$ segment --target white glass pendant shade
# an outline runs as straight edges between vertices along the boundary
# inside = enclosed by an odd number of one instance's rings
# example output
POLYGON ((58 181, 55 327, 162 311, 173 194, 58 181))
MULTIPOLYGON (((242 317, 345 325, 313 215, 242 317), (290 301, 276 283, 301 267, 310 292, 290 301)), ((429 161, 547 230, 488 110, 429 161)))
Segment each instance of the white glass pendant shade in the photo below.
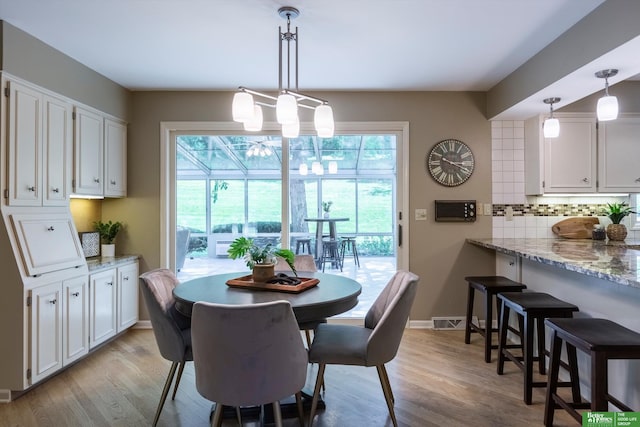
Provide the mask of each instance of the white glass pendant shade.
POLYGON ((609 95, 599 98, 597 105, 597 116, 599 121, 604 121, 615 120, 618 115, 618 104, 617 97, 609 95))
POLYGON ((321 163, 316 161, 312 163, 312 173, 319 175, 322 168, 322 164, 321 163))
POLYGON ((328 164, 328 170, 329 174, 337 174, 338 170, 338 165, 336 161, 330 161, 328 164))
POLYGON ((254 106, 253 97, 251 94, 244 92, 237 92, 234 96, 232 106, 232 112, 233 120, 237 122, 244 122, 252 119, 254 115, 254 106))
POLYGON ((283 124, 282 127, 282 136, 288 138, 296 138, 299 136, 300 126, 299 120, 296 117, 296 119, 293 123, 283 124))
POLYGON ((307 175, 308 173, 308 168, 307 164, 303 163, 299 165, 299 171, 300 175, 307 175))
POLYGON ((334 131, 334 121, 332 108, 328 105, 324 104, 315 108, 314 117, 314 123, 318 136, 325 138, 333 137, 334 131))
POLYGON ((247 131, 261 131, 263 124, 263 114, 261 106, 257 105, 254 105, 254 113, 251 119, 244 122, 244 129, 247 131))
POLYGON ((287 94, 280 94, 277 99, 276 108, 277 122, 281 124, 292 124, 298 120, 297 105, 296 99, 293 95, 287 94))
POLYGON ((549 118, 544 121, 543 130, 545 138, 558 138, 560 131, 560 127, 559 120, 555 118, 549 118))

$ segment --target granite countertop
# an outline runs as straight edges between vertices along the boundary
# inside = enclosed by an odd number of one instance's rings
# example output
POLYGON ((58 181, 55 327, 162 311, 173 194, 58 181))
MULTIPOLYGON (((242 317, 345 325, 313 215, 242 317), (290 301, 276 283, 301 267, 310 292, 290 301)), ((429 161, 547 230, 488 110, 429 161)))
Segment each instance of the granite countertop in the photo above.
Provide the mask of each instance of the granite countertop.
POLYGON ((97 257, 87 258, 87 264, 89 272, 118 266, 130 262, 135 261, 140 257, 137 255, 119 255, 121 256, 109 257, 97 257))
POLYGON ((531 260, 563 269, 599 278, 623 285, 640 288, 640 241, 634 240, 627 240, 623 242, 597 241, 589 239, 564 239, 552 238, 546 239, 528 238, 507 238, 499 239, 488 238, 484 239, 467 239, 468 243, 531 260))

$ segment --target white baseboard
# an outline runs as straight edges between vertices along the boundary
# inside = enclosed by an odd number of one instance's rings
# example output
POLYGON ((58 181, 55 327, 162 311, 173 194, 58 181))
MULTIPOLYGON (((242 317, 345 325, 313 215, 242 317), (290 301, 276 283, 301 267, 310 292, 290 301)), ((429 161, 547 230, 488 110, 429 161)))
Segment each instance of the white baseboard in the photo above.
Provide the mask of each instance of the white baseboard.
POLYGON ((152 329, 152 326, 150 320, 140 320, 131 328, 134 329, 152 329))

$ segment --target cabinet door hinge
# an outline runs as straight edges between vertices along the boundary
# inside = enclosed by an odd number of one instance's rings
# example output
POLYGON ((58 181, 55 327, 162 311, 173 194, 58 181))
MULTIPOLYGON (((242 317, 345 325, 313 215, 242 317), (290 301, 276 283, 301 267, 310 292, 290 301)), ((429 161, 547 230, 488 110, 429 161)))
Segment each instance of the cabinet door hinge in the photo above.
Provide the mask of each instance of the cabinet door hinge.
POLYGON ((8 199, 9 197, 9 191, 10 190, 6 189, 4 191, 4 198, 8 199))
POLYGON ((32 297, 30 296, 28 296, 26 302, 27 307, 30 307, 32 303, 32 297))
POLYGON ((542 181, 542 188, 545 188, 545 181, 542 181))
POLYGON ((6 86, 4 91, 5 97, 10 97, 10 90, 9 86, 6 86))
POLYGON ((72 120, 76 120, 76 113, 74 110, 72 113, 72 120))
POLYGON ((31 379, 31 369, 29 369, 31 368, 27 369, 26 374, 27 379, 31 379))

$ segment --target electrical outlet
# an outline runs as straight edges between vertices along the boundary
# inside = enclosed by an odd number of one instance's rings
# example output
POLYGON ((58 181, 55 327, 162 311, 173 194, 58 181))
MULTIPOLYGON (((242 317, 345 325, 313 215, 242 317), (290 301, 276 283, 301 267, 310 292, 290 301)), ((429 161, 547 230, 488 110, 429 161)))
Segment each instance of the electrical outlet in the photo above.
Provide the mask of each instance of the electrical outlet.
POLYGON ((492 204, 490 203, 484 203, 483 206, 483 214, 487 216, 492 216, 492 204))
POLYGON ((427 209, 415 209, 415 220, 418 221, 426 221, 427 219, 427 209))

